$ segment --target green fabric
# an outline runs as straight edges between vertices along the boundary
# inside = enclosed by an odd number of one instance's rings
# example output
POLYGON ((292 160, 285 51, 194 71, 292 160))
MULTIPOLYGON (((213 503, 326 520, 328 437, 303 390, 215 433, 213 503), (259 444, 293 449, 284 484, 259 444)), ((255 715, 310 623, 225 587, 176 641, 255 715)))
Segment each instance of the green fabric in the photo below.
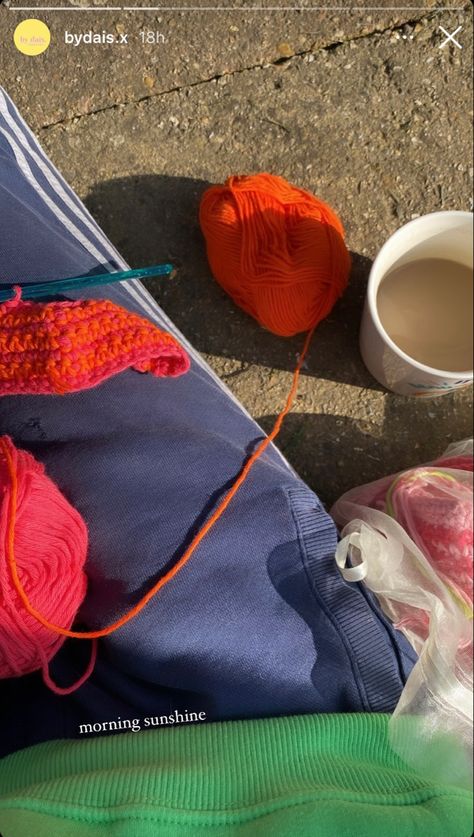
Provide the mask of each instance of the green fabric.
POLYGON ((118 734, 76 741, 53 741, 20 751, 0 761, 0 833, 5 837, 179 837, 190 835, 254 837, 287 835, 293 837, 380 837, 468 837, 471 833, 472 817, 470 793, 430 782, 404 766, 392 752, 387 741, 388 716, 363 714, 359 715, 317 715, 200 725, 118 734))

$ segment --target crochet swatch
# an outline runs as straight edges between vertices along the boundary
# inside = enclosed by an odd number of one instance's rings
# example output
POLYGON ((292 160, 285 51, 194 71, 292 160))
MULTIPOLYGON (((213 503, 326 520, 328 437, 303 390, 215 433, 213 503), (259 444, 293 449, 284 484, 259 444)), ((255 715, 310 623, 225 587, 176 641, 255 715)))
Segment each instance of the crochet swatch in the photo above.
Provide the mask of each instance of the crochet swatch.
POLYGON ((130 367, 142 373, 148 372, 159 377, 177 377, 189 369, 190 363, 187 353, 174 337, 163 331, 146 319, 132 313, 108 300, 84 300, 41 303, 21 301, 21 288, 15 288, 15 298, 0 305, 0 395, 31 394, 66 394, 91 388, 130 367))

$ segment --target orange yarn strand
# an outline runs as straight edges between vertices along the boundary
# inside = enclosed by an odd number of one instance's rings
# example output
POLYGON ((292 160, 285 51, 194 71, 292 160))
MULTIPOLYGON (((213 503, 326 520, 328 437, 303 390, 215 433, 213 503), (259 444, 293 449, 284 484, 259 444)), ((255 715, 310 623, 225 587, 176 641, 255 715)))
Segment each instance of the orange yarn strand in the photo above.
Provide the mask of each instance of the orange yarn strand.
POLYGON ((108 626, 95 631, 80 632, 66 629, 47 620, 31 603, 21 583, 15 559, 15 528, 18 497, 18 481, 13 461, 9 450, 2 438, 0 441, 6 461, 11 482, 7 542, 7 559, 14 586, 27 612, 45 627, 54 632, 67 637, 81 639, 97 639, 111 634, 126 624, 142 611, 147 604, 165 585, 171 581, 188 562, 200 543, 221 517, 233 498, 247 478, 252 468, 278 434, 285 417, 291 409, 297 391, 300 372, 310 345, 314 330, 314 327, 306 336, 303 348, 293 375, 292 385, 284 407, 278 416, 270 434, 263 439, 250 457, 233 485, 211 516, 199 531, 176 564, 156 582, 134 607, 117 620, 108 626))

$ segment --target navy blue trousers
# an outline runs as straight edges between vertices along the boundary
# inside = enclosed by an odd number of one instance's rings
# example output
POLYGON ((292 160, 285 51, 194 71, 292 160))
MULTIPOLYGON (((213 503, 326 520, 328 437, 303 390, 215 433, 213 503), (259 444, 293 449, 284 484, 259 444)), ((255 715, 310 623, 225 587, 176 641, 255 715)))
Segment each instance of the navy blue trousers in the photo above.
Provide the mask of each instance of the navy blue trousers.
MULTIPOLYGON (((59 697, 46 688, 39 673, 0 682, 0 725, 1 755, 46 739, 78 736, 80 724, 182 711, 205 712, 208 721, 295 713, 393 710, 414 660, 404 638, 388 624, 374 601, 357 585, 347 585, 333 562, 337 530, 318 499, 272 445, 236 497, 187 565, 130 624, 100 642, 98 661, 91 679, 71 696, 59 697)), ((128 370, 91 390, 72 395, 0 397, 0 430, 44 463, 49 474, 88 523, 90 542, 87 570, 90 588, 76 624, 92 629, 104 626, 130 608, 177 558, 235 478, 263 432, 182 336, 139 282, 90 290, 88 297, 107 297, 168 329, 185 342, 192 359, 192 370, 180 379, 159 379, 128 370)), ((0 283, 31 282, 128 267, 53 166, 5 93, 0 92, 0 283)), ((91 651, 89 642, 68 639, 51 664, 51 675, 60 685, 68 685, 82 674, 91 651)))

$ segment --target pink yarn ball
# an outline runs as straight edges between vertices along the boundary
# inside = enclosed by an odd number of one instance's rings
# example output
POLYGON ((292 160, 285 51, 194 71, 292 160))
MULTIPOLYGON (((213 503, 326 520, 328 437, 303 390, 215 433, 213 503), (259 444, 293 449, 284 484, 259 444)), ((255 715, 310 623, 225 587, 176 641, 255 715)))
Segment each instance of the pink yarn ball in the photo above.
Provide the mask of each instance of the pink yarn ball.
MULTIPOLYGON (((14 553, 20 581, 32 606, 53 624, 69 629, 85 596, 87 581, 83 568, 86 560, 88 540, 87 529, 82 517, 68 502, 45 472, 44 466, 28 453, 17 449, 8 437, 1 438, 7 446, 16 470, 18 485, 14 553)), ((8 563, 8 526, 11 510, 12 484, 5 454, 0 446, 0 678, 19 676, 41 669, 45 670, 49 661, 57 652, 65 639, 42 625, 27 612, 15 588, 8 563)))

